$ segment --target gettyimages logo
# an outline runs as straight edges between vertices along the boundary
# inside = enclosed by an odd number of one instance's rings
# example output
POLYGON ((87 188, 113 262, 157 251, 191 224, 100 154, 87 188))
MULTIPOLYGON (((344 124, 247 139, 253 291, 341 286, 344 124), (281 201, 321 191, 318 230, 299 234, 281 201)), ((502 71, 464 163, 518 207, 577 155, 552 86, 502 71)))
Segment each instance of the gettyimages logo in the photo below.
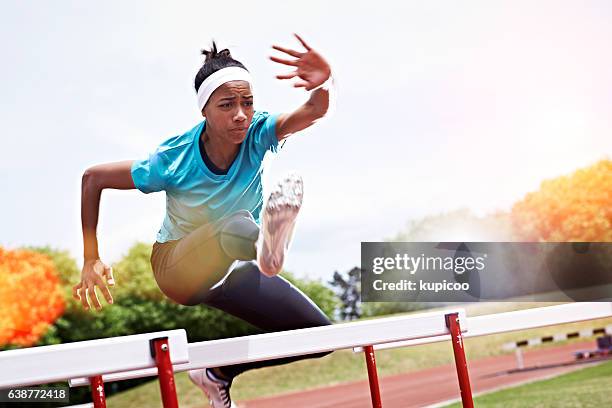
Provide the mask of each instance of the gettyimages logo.
POLYGON ((415 274, 422 271, 451 271, 460 276, 467 271, 475 270, 480 271, 485 269, 486 254, 477 257, 467 256, 458 256, 454 257, 448 256, 425 256, 425 254, 416 257, 405 254, 397 254, 393 257, 377 257, 373 259, 372 272, 375 274, 381 274, 388 270, 398 270, 405 271, 411 275, 415 274))
POLYGON ((487 272, 488 264, 488 254, 477 248, 468 248, 465 243, 362 243, 362 295, 363 301, 444 301, 448 293, 453 292, 452 301, 459 297, 462 302, 480 298, 480 275, 487 272), (369 299, 369 294, 373 292, 374 299, 369 299))
POLYGON ((524 301, 612 301, 612 243, 538 243, 504 242, 433 243, 429 242, 363 242, 361 262, 362 301, 453 302, 466 302, 510 300, 519 298, 524 301))

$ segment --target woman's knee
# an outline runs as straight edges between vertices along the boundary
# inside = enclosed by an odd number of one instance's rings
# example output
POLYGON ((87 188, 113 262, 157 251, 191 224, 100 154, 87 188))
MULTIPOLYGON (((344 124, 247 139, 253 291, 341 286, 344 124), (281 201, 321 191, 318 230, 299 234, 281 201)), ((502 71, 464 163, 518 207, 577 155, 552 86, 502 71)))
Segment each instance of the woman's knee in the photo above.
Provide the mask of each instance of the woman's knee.
POLYGON ((240 260, 251 260, 256 258, 256 251, 255 244, 259 234, 259 228, 255 222, 249 211, 241 210, 234 213, 225 219, 220 231, 220 244, 222 249, 230 258, 240 260))

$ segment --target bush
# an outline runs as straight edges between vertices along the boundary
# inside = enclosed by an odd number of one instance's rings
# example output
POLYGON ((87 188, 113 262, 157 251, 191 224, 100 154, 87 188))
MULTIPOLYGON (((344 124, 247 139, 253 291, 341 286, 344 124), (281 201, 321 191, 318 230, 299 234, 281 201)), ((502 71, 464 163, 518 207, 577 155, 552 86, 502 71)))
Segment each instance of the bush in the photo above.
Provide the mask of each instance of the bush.
POLYGON ((362 317, 371 317, 387 315, 400 313, 404 313, 426 309, 432 306, 423 303, 409 302, 362 302, 362 317))
POLYGON ((13 345, 28 347, 37 343, 45 334, 52 323, 63 313, 65 306, 64 298, 59 278, 53 263, 49 257, 32 251, 23 249, 9 250, 0 247, 0 345, 9 348, 13 345))

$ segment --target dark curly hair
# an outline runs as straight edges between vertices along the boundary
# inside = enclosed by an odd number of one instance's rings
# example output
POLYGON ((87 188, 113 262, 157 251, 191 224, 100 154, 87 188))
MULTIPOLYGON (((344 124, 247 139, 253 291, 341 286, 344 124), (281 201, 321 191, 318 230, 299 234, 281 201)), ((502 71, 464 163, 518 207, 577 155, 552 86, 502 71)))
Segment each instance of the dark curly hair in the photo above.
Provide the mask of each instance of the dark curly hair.
POLYGON ((211 49, 209 50, 202 49, 201 53, 206 56, 204 64, 199 70, 195 77, 195 81, 194 82, 196 93, 206 78, 215 72, 223 68, 230 67, 239 67, 248 71, 242 63, 232 58, 230 51, 227 48, 220 51, 217 50, 217 45, 213 39, 211 49))

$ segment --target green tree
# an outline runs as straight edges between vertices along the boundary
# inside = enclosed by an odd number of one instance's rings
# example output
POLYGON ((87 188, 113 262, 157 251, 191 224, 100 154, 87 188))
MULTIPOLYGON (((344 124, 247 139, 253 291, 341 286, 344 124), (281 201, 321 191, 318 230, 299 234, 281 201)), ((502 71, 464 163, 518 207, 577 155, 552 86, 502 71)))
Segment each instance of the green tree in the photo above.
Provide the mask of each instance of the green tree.
POLYGON ((165 296, 158 287, 154 277, 150 261, 152 246, 146 243, 137 242, 130 248, 125 256, 118 262, 112 265, 114 278, 116 283, 114 290, 114 295, 118 300, 131 297, 156 301, 167 301, 165 296))
POLYGON ((340 301, 340 305, 337 309, 337 314, 341 320, 355 320, 362 316, 361 303, 361 269, 358 267, 354 267, 345 274, 341 274, 337 271, 335 271, 332 279, 327 283, 333 287, 340 301))
POLYGON ((77 264, 76 260, 70 255, 69 251, 51 247, 52 246, 29 246, 23 248, 47 255, 52 261, 58 274, 60 281, 62 285, 65 298, 67 302, 72 298, 72 287, 80 281, 81 271, 77 264))
POLYGON ((284 271, 280 274, 303 292, 327 315, 330 320, 334 320, 334 312, 340 303, 339 300, 331 289, 325 285, 320 280, 302 279, 296 278, 291 272, 284 271))
POLYGON ((440 304, 427 304, 415 302, 362 302, 362 317, 370 317, 394 314, 412 312, 438 306, 440 304))

